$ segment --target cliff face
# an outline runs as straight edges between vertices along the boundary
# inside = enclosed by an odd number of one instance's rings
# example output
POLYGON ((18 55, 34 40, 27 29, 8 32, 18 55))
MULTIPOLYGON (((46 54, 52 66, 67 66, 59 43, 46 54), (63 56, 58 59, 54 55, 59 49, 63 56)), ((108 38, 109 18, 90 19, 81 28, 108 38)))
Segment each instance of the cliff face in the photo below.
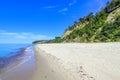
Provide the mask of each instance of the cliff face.
POLYGON ((114 22, 117 17, 120 16, 120 7, 117 8, 112 12, 108 15, 107 20, 107 22, 114 22))
POLYGON ((108 5, 103 9, 95 15, 92 14, 94 13, 91 13, 87 16, 83 17, 85 18, 80 18, 80 21, 79 22, 75 22, 74 24, 75 25, 71 27, 66 30, 62 37, 64 43, 65 42, 113 42, 120 41, 120 0, 114 0, 110 3, 108 3, 108 5))
POLYGON ((71 29, 67 29, 62 36, 62 38, 64 38, 71 33, 73 33, 71 32, 78 28, 81 29, 79 28, 83 28, 87 23, 88 25, 88 22, 80 23, 76 22, 78 23, 74 24, 75 25, 71 27, 74 27, 71 29))
POLYGON ((63 38, 70 34, 73 30, 66 30, 62 36, 62 38, 63 38))

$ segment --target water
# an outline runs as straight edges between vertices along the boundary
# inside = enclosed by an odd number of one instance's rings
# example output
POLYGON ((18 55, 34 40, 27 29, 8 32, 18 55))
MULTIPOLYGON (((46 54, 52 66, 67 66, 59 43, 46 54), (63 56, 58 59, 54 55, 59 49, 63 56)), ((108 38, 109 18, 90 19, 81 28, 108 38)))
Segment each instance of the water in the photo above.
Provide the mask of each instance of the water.
POLYGON ((22 48, 24 48, 30 46, 32 44, 0 44, 0 58, 8 57, 12 55, 16 54, 16 52, 20 50, 22 48))
MULTIPOLYGON (((29 47, 32 45, 28 44, 0 44, 0 72, 1 74, 1 70, 2 70, 14 63, 18 63, 19 62, 20 63, 23 59, 24 61, 24 59, 26 56, 25 55, 29 55, 29 52, 24 51, 29 47)), ((34 51, 30 49, 28 49, 31 51, 34 51)), ((27 56, 28 57, 30 56, 27 56)))
POLYGON ((30 80, 28 79, 32 77, 30 76, 32 76, 35 69, 35 61, 33 48, 31 44, 0 44, 0 80, 30 80))

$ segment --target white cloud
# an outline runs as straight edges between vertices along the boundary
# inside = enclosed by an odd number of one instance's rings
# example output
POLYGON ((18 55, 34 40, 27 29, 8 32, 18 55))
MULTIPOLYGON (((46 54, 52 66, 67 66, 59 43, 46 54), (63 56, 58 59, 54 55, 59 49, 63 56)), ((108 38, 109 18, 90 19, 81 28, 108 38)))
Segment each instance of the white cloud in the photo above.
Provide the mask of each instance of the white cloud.
POLYGON ((69 11, 68 10, 68 8, 63 8, 65 9, 62 9, 58 11, 60 13, 69 11))
POLYGON ((77 3, 77 0, 72 0, 74 1, 70 3, 67 5, 72 6, 77 3))
POLYGON ((11 32, 3 31, 0 30, 0 36, 1 40, 0 38, 0 43, 2 43, 4 39, 4 42, 9 43, 20 42, 21 43, 22 42, 31 43, 33 41, 38 40, 42 40, 53 39, 53 37, 48 36, 39 34, 27 33, 24 32, 18 33, 11 32), (18 41, 17 42, 17 40, 18 40, 18 41), (9 42, 9 41, 10 41, 11 42, 9 42), (28 41, 30 42, 27 42, 28 41))
POLYGON ((67 12, 69 7, 74 5, 77 3, 77 0, 73 0, 73 2, 68 3, 68 6, 67 4, 68 7, 66 7, 58 11, 59 13, 63 13, 67 12))
POLYGON ((58 6, 46 6, 42 8, 51 9, 56 8, 58 6))
POLYGON ((96 0, 99 5, 99 8, 97 9, 101 9, 104 5, 104 0, 96 0))
POLYGON ((19 35, 17 33, 5 32, 0 32, 0 35, 8 36, 12 36, 19 35))

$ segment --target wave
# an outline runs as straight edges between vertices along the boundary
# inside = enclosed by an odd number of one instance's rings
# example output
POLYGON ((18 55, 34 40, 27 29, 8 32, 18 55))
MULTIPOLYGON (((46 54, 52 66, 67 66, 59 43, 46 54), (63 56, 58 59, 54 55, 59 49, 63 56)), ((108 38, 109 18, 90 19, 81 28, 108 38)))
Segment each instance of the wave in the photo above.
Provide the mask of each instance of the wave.
POLYGON ((32 46, 30 46, 26 48, 22 48, 18 51, 14 53, 12 53, 12 55, 5 57, 0 58, 0 74, 2 74, 16 67, 21 64, 22 64, 30 59, 34 56, 32 48, 32 46))

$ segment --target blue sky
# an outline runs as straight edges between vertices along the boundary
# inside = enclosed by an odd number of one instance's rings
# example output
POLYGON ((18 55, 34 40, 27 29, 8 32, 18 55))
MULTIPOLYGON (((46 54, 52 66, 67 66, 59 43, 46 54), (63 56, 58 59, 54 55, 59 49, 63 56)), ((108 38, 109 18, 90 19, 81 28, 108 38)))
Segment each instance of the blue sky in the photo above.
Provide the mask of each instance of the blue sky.
POLYGON ((55 37, 56 36, 61 36, 66 28, 71 25, 73 25, 74 21, 77 21, 79 18, 84 16, 91 12, 97 13, 95 12, 100 11, 101 8, 105 6, 107 1, 112 1, 110 0, 1 0, 0 3, 0 43, 30 43, 35 40, 46 39, 51 39, 55 37))

